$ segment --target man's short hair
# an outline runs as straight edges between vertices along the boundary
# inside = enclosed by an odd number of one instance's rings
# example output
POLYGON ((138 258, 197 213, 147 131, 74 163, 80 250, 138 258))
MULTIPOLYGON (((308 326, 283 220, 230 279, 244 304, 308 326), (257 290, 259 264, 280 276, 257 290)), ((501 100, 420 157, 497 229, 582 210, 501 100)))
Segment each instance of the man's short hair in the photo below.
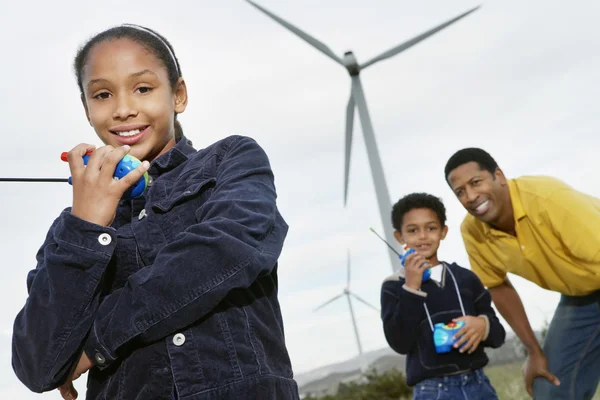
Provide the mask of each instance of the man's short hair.
POLYGON ((470 162, 477 162, 481 170, 486 170, 493 174, 498 167, 498 164, 490 154, 484 150, 479 148, 464 148, 453 154, 449 159, 445 167, 445 176, 447 183, 449 174, 455 169, 470 162))

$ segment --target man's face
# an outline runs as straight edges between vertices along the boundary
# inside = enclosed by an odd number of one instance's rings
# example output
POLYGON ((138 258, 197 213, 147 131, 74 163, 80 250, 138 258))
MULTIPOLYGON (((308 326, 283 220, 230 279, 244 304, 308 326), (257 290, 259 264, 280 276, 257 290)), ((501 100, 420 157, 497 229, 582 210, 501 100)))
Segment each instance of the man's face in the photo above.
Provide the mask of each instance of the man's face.
POLYGON ((501 170, 498 167, 493 174, 486 170, 480 168, 478 162, 469 162, 458 167, 451 171, 448 176, 448 181, 452 189, 459 200, 468 212, 480 220, 489 224, 494 225, 510 207, 510 197, 506 195, 507 191, 507 182, 501 170))

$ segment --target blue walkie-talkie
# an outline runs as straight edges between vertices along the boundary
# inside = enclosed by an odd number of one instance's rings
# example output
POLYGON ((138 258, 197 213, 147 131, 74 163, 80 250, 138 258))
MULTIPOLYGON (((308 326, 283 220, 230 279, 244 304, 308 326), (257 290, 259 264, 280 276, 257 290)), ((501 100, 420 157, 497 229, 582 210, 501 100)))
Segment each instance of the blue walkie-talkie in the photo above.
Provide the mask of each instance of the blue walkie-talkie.
MULTIPOLYGON (((413 250, 415 249, 409 248, 405 245, 404 248, 405 252, 402 254, 398 253, 388 242, 375 232, 374 228, 370 228, 371 231, 385 243, 386 243, 389 248, 398 255, 402 265, 404 267, 405 260, 407 256, 417 251, 413 250)), ((427 281, 430 277, 431 276, 431 272, 429 268, 427 268, 423 273, 422 282, 423 282, 427 281)))
MULTIPOLYGON (((411 254, 416 252, 413 248, 408 248, 405 244, 404 249, 405 251, 403 255, 400 255, 400 259, 403 266, 404 266, 406 257, 411 254)), ((431 271, 428 267, 423 273, 422 279, 422 283, 428 280, 431 276, 431 271)))

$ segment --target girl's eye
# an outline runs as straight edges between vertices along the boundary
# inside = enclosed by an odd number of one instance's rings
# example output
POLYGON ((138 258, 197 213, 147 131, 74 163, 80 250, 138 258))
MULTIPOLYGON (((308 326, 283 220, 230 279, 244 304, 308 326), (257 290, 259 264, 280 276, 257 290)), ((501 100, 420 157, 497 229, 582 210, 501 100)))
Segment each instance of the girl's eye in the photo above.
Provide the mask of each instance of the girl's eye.
POLYGON ((147 87, 139 87, 137 90, 141 93, 143 94, 148 93, 153 90, 151 89, 153 88, 147 87))
POLYGON ((99 99, 104 100, 102 99, 106 99, 111 95, 107 92, 103 92, 99 93, 92 97, 95 99, 99 99))

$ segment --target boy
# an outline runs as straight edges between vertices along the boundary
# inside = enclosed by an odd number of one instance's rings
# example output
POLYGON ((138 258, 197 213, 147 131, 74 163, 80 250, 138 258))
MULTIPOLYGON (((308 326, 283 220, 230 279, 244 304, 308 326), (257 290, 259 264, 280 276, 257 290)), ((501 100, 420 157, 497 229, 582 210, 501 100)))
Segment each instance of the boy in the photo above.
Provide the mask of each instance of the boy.
POLYGON ((399 200, 393 207, 392 216, 395 237, 399 243, 404 244, 417 251, 406 258, 404 269, 386 279, 382 285, 381 295, 382 317, 386 339, 391 348, 401 354, 407 355, 406 370, 408 385, 415 386, 414 399, 438 398, 443 394, 445 399, 468 399, 489 400, 499 398, 482 369, 489 362, 483 347, 500 347, 505 339, 505 331, 491 306, 491 297, 474 273, 454 263, 450 265, 438 260, 437 253, 440 243, 447 234, 445 207, 439 198, 426 193, 412 193, 399 200), (437 354, 433 341, 433 328, 436 323, 460 322, 465 324, 454 336, 459 339, 450 352, 437 354), (423 272, 429 268, 432 276, 423 283, 423 272))

